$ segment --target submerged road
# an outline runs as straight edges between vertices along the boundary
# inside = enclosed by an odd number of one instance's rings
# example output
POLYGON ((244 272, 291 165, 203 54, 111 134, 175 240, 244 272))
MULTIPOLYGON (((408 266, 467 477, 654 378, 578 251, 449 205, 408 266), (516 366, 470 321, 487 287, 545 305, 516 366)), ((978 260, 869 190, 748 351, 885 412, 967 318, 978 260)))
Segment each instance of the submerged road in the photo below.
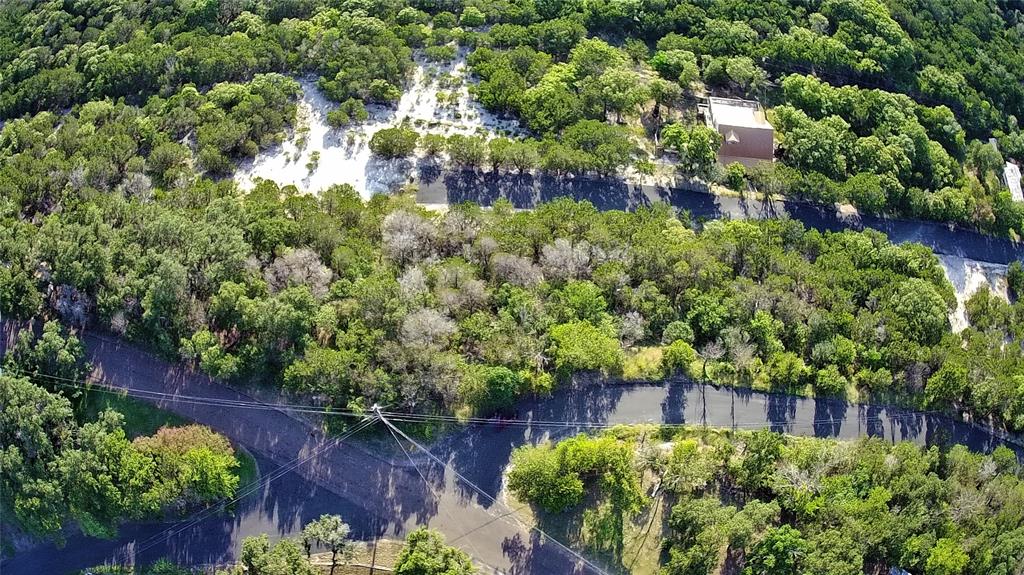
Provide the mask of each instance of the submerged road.
MULTIPOLYGON (((339 513, 351 524, 355 535, 368 540, 376 536, 399 537, 418 525, 428 525, 445 533, 449 542, 463 548, 489 571, 522 574, 591 573, 566 552, 503 515, 507 510, 479 496, 453 474, 453 468, 491 495, 498 495, 503 471, 515 446, 572 435, 592 424, 667 422, 750 429, 770 428, 777 431, 808 436, 850 439, 868 435, 925 445, 961 443, 981 452, 996 448, 1003 440, 981 428, 936 415, 883 406, 863 406, 830 399, 813 399, 697 385, 680 381, 655 384, 582 385, 558 391, 552 398, 525 401, 518 407, 517 418, 533 422, 527 425, 486 424, 468 427, 448 436, 433 447, 433 452, 449 464, 447 468, 416 458, 429 486, 411 465, 355 445, 332 447, 236 504, 234 515, 219 514, 144 547, 143 543, 174 524, 128 524, 114 540, 97 540, 78 535, 70 536, 64 549, 45 544, 11 557, 0 568, 5 575, 69 572, 110 561, 146 564, 164 556, 189 565, 221 564, 235 559, 243 537, 264 532, 277 536, 294 535, 304 523, 324 513, 339 513)), ((264 476, 321 446, 325 439, 305 422, 276 409, 212 406, 197 400, 164 400, 153 403, 216 429, 255 454, 264 476)), ((254 401, 249 397, 207 377, 163 361, 118 340, 87 335, 87 350, 98 380, 126 389, 164 392, 204 399, 254 401)))
POLYGON ((815 230, 830 231, 874 229, 885 233, 893 243, 914 242, 923 244, 938 253, 984 262, 1006 265, 1015 260, 1024 260, 1024 244, 937 222, 886 218, 878 216, 841 213, 833 207, 792 200, 776 200, 771 202, 712 194, 695 186, 691 189, 629 184, 617 178, 535 176, 472 171, 442 171, 424 163, 417 170, 418 186, 417 201, 425 204, 454 204, 467 201, 490 207, 497 199, 508 199, 516 208, 531 208, 560 197, 589 201, 601 210, 631 210, 661 202, 667 203, 678 209, 689 211, 693 218, 712 219, 759 219, 789 217, 815 230))

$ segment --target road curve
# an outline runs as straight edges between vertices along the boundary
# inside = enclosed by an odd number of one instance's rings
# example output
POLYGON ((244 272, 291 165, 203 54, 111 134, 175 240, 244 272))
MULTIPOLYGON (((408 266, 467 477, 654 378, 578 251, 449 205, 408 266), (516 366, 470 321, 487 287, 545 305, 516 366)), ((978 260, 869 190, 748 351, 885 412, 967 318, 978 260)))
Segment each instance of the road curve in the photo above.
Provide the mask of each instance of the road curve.
MULTIPOLYGON (((283 536, 296 532, 303 523, 325 512, 341 513, 360 537, 399 536, 418 525, 429 524, 492 570, 519 574, 588 573, 570 555, 507 518, 497 518, 503 510, 481 498, 453 475, 453 468, 492 495, 499 493, 502 473, 512 450, 519 445, 576 434, 588 424, 656 422, 679 423, 750 429, 768 428, 792 434, 849 439, 867 435, 920 444, 963 443, 976 450, 989 451, 1004 441, 981 428, 939 416, 890 407, 853 405, 835 400, 802 398, 704 386, 680 381, 656 384, 582 385, 556 393, 554 397, 521 403, 517 418, 534 422, 523 426, 492 424, 469 427, 442 440, 432 450, 451 467, 421 464, 430 488, 410 465, 393 465, 388 459, 348 445, 329 449, 238 504, 233 515, 212 517, 143 551, 140 544, 169 524, 131 524, 122 528, 120 537, 107 541, 71 535, 64 550, 45 544, 10 558, 2 564, 4 574, 64 573, 108 561, 147 563, 164 556, 191 565, 221 564, 234 558, 243 537, 262 532, 283 536)), ((264 475, 317 447, 325 440, 305 423, 280 411, 204 405, 164 400, 157 405, 210 426, 256 454, 264 475)), ((158 359, 128 344, 104 337, 85 336, 88 353, 98 379, 117 387, 225 400, 252 399, 209 378, 158 359)))
POLYGON ((631 210, 663 201, 700 219, 763 219, 789 216, 810 228, 826 231, 874 229, 885 233, 893 243, 914 242, 923 244, 937 253, 956 256, 977 261, 1005 265, 1017 260, 1024 260, 1024 244, 937 222, 843 213, 833 207, 793 200, 776 200, 771 202, 712 194, 700 186, 684 188, 631 184, 617 178, 536 176, 462 170, 440 170, 428 162, 421 162, 417 172, 418 188, 417 201, 424 204, 454 204, 467 201, 490 207, 497 199, 508 199, 516 208, 532 208, 560 197, 589 201, 600 210, 631 210))

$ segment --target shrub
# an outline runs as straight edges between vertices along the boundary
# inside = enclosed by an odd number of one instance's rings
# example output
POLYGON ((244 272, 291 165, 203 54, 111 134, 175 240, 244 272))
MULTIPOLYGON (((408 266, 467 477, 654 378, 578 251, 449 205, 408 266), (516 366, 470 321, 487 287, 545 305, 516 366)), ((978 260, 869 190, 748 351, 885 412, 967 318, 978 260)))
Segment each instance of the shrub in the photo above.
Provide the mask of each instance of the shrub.
POLYGON ((462 26, 472 28, 481 26, 486 23, 486 18, 483 12, 475 6, 467 6, 463 11, 460 17, 460 23, 462 26))
POLYGON ((605 376, 620 373, 623 365, 623 355, 618 340, 586 321, 576 321, 553 326, 550 331, 551 346, 549 351, 554 359, 556 368, 561 375, 566 376, 577 371, 601 371, 605 376))
POLYGON ((679 339, 670 344, 665 348, 662 360, 662 369, 666 375, 673 375, 680 374, 689 377, 693 376, 692 366, 698 357, 697 353, 690 344, 683 340, 679 339))
POLYGON ((419 135, 415 130, 403 127, 395 127, 378 130, 371 138, 369 146, 372 153, 383 158, 395 158, 406 157, 412 154, 415 150, 419 135))

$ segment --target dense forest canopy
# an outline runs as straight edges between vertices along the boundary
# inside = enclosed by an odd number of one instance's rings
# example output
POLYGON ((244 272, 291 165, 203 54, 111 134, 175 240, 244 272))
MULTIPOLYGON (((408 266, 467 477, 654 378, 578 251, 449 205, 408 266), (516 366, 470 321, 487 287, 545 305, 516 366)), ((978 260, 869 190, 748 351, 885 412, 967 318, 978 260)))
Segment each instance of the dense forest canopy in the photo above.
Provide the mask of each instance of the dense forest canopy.
POLYGON ((644 537, 659 542, 639 549, 660 549, 659 572, 664 575, 746 574, 857 575, 898 569, 931 575, 975 574, 1008 575, 1018 573, 1024 561, 1024 532, 1021 501, 1024 491, 1018 461, 1012 450, 1002 446, 989 456, 974 454, 962 446, 923 449, 906 442, 892 445, 878 438, 849 442, 782 436, 768 431, 736 432, 701 429, 643 429, 618 427, 597 436, 582 435, 556 443, 518 448, 513 455, 508 485, 516 497, 540 510, 540 526, 570 539, 616 565, 629 566, 636 558, 624 548, 644 537), (664 519, 651 530, 649 516, 664 519))
POLYGON ((509 405, 519 394, 550 391, 557 382, 583 370, 644 380, 679 374, 760 389, 861 398, 884 397, 942 408, 950 407, 1015 430, 1024 426, 1024 398, 1021 394, 1023 303, 1010 304, 983 289, 971 298, 966 309, 974 327, 952 334, 948 318, 955 297, 936 257, 922 245, 892 245, 879 232, 818 233, 791 221, 718 221, 696 228, 663 205, 634 212, 600 212, 588 203, 559 200, 528 212, 457 205, 444 214, 424 211, 404 196, 378 196, 364 204, 349 186, 334 187, 314 197, 265 181, 243 196, 227 184, 200 181, 182 190, 149 198, 94 192, 35 222, 6 216, 1 245, 4 314, 20 317, 55 317, 70 325, 105 328, 192 362, 216 377, 265 380, 340 407, 365 407, 376 401, 425 412, 464 409, 485 413, 509 405))
MULTIPOLYGON (((258 0, 43 2, 7 1, 0 10, 0 118, 13 119, 45 111, 61 113, 98 101, 120 102, 157 114, 170 102, 187 103, 196 112, 197 97, 222 82, 245 84, 262 74, 313 75, 326 95, 340 104, 330 118, 338 127, 366 118, 365 105, 395 103, 409 82, 414 50, 436 64, 451 61, 462 46, 478 83, 471 91, 487 109, 519 118, 535 137, 512 149, 463 138, 444 147, 427 137, 420 143, 430 154, 442 149, 457 164, 547 170, 559 173, 613 173, 634 166, 643 174, 651 165, 633 137, 646 136, 678 154, 681 174, 721 181, 742 189, 745 176, 758 191, 793 195, 823 202, 848 201, 862 210, 954 222, 1001 235, 1024 231, 1024 210, 1014 203, 998 178, 1004 157, 1024 161, 1024 138, 1017 124, 1024 110, 1024 15, 1013 2, 933 0, 683 1, 646 0, 637 2, 502 0, 392 1, 258 0), (772 107, 781 138, 781 165, 747 174, 739 166, 727 173, 714 167, 714 143, 694 122, 691 97, 705 92, 755 97, 772 107), (984 143, 996 138, 999 150, 984 143)), ((294 113, 277 101, 253 102, 219 118, 180 119, 166 137, 182 149, 162 148, 156 162, 176 158, 215 176, 231 172, 230 156, 254 156, 263 136, 279 133, 294 113), (252 114, 267 120, 248 126, 252 114)), ((386 156, 407 155, 415 148, 413 130, 382 134, 373 150, 386 156)), ((141 146, 142 158, 157 149, 141 146)))
MULTIPOLYGON (((489 211, 468 203, 428 212, 403 193, 366 200, 351 186, 334 185, 310 194, 263 179, 244 193, 231 178, 241 164, 289 139, 303 139, 299 101, 310 80, 335 107, 325 114, 334 138, 395 107, 422 68, 454 91, 456 80, 433 69, 465 64, 474 102, 523 128, 522 133, 420 133, 424 123, 402 122, 368 134, 366 146, 375 159, 416 157, 456 168, 569 176, 642 177, 665 165, 682 178, 824 203, 849 202, 861 211, 950 222, 1009 237, 1024 233, 1024 210, 999 178, 1006 160, 1024 162, 1024 12, 1013 0, 635 0, 13 0, 0 3, 0 314, 31 321, 39 333, 17 341, 0 387, 3 483, 0 505, 33 534, 54 535, 72 520, 89 534, 111 535, 120 521, 203 503, 231 494, 237 485, 235 454, 224 438, 194 426, 132 436, 117 412, 89 413, 45 376, 81 380, 87 371, 75 330, 104 329, 227 380, 255 380, 331 407, 363 410, 375 402, 424 413, 492 414, 508 408, 522 395, 548 393, 579 373, 641 381, 677 376, 762 390, 897 402, 942 410, 1011 431, 1024 431, 1024 306, 980 289, 967 303, 968 329, 953 334, 948 318, 956 299, 935 255, 921 245, 894 245, 878 232, 819 233, 788 220, 695 222, 663 205, 602 213, 589 203, 561 199, 525 213, 500 200, 489 211), (757 98, 776 127, 778 162, 751 168, 715 163, 722 137, 697 116, 696 101, 710 94, 757 98)), ((968 518, 971 507, 901 552, 904 564, 953 573, 928 555, 940 548, 943 560, 991 566, 969 539, 1015 548, 968 518)), ((821 508, 803 499, 783 513, 756 508, 780 546, 818 540, 821 508)), ((952 453, 914 452, 939 504, 950 503, 952 453)), ((835 489, 871 495, 881 482, 847 460, 835 489)), ((630 450, 609 445, 606 453, 588 464, 607 467, 620 487, 633 485, 622 469, 630 450)), ((252 554, 295 557, 295 546, 255 542, 252 554)), ((1012 301, 1024 291, 1024 270, 1016 263, 1008 273, 1012 301)), ((896 543, 864 549, 865 562, 895 557, 896 543)), ((700 504, 726 519, 745 512, 709 502, 700 504)), ((974 483, 1013 481, 1002 467, 974 483)), ((642 500, 627 490, 616 504, 635 510, 642 500)), ((670 541, 671 565, 689 565, 670 541)), ((873 457, 880 448, 870 442, 854 449, 873 457)), ((706 535, 682 529, 673 542, 706 535)), ((768 495, 762 484, 743 496, 768 495)))

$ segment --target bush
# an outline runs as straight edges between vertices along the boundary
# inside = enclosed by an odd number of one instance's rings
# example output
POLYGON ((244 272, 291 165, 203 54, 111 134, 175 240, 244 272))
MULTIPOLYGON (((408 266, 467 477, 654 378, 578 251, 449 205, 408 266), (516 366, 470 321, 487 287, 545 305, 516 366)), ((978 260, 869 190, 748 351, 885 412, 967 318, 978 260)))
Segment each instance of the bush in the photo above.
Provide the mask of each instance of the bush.
POLYGON ((681 339, 673 342, 665 348, 662 360, 662 369, 666 375, 673 375, 680 374, 689 377, 693 377, 692 365, 698 359, 698 354, 689 343, 681 339))
POLYGON ((726 167, 725 174, 725 184, 731 189, 737 191, 742 191, 744 186, 746 175, 746 170, 742 163, 736 162, 732 162, 726 167))
POLYGON ((839 371, 837 367, 832 364, 827 367, 817 372, 815 383, 815 389, 818 393, 828 395, 843 395, 847 384, 847 380, 839 371))
POLYGON ((482 26, 486 23, 486 18, 483 12, 474 6, 467 6, 463 11, 460 17, 460 23, 462 26, 472 28, 482 26))
POLYGON ((609 335, 586 321, 576 321, 553 326, 550 331, 551 346, 549 351, 554 359, 556 368, 563 377, 578 371, 600 371, 606 376, 620 373, 623 365, 623 353, 617 339, 609 335))
POLYGON ((663 365, 663 350, 658 347, 644 347, 639 350, 625 359, 623 371, 623 379, 633 381, 651 381, 659 379, 664 376, 663 365))
POLYGON ((383 158, 395 158, 406 157, 412 154, 415 150, 419 135, 415 130, 403 127, 395 127, 382 129, 373 134, 369 143, 369 147, 372 153, 383 158))
POLYGON ((327 112, 326 116, 327 124, 334 128, 339 128, 347 125, 351 120, 349 116, 343 111, 339 109, 335 109, 327 112))
POLYGON ((396 102, 401 98, 401 91, 395 86, 385 80, 379 79, 375 79, 370 84, 368 90, 369 99, 375 102, 388 104, 396 102))
POLYGON ((338 128, 345 126, 353 122, 361 122, 367 120, 369 116, 362 101, 358 100, 354 98, 350 98, 341 104, 335 109, 328 112, 326 116, 327 122, 331 127, 338 128))

